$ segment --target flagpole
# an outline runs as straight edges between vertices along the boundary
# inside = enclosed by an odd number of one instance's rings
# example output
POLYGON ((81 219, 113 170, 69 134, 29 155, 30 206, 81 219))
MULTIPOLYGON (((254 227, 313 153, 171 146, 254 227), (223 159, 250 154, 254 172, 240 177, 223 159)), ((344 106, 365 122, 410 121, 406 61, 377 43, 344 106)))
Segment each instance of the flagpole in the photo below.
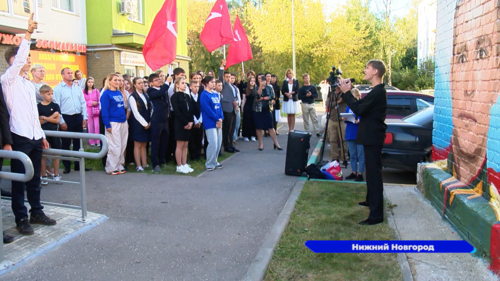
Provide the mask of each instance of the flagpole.
POLYGON ((294 21, 294 0, 290 1, 292 2, 292 36, 293 54, 293 72, 295 76, 296 74, 296 59, 295 46, 294 21))
POLYGON ((226 59, 226 46, 224 43, 223 52, 224 56, 223 54, 224 59, 226 59))
POLYGON ((244 68, 244 64, 245 63, 241 62, 242 66, 242 73, 244 74, 245 73, 244 68))

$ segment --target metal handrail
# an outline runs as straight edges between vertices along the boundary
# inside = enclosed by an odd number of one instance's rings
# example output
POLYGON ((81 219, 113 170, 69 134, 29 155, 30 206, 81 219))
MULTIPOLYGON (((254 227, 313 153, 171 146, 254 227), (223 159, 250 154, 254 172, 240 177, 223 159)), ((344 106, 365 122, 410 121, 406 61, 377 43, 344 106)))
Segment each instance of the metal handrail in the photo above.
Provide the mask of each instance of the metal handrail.
POLYGON ((33 165, 31 160, 25 153, 17 151, 0 150, 0 158, 13 159, 19 160, 23 165, 25 169, 25 173, 24 174, 8 172, 0 172, 0 179, 4 179, 13 181, 26 182, 32 179, 34 174, 34 170, 33 165))
POLYGON ((101 151, 97 153, 89 152, 78 151, 74 151, 58 149, 52 149, 52 148, 44 150, 43 153, 47 155, 67 156, 71 157, 93 159, 101 159, 107 154, 108 148, 107 140, 105 136, 100 134, 80 133, 75 132, 59 131, 53 131, 45 130, 44 132, 46 136, 51 137, 69 138, 90 139, 99 139, 101 142, 101 151))
MULTIPOLYGON (((33 178, 34 172, 33 164, 31 160, 25 153, 17 151, 0 150, 0 157, 2 158, 19 160, 23 165, 25 170, 24 174, 8 172, 0 172, 0 179, 4 179, 14 181, 25 182, 29 181, 33 178)), ((0 244, 0 261, 1 263, 4 259, 3 246, 4 245, 0 244)), ((3 229, 2 216, 2 212, 0 209, 0 229, 4 230, 3 229)))

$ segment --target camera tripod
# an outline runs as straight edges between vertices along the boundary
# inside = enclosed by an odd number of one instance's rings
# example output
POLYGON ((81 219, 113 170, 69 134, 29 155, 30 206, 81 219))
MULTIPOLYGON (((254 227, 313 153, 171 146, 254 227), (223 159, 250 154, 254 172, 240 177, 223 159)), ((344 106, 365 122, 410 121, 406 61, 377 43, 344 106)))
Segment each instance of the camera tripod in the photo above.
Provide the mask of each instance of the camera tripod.
POLYGON ((344 143, 345 141, 343 136, 341 120, 340 114, 338 106, 337 96, 334 89, 332 92, 331 87, 332 87, 330 84, 330 88, 328 96, 330 97, 329 103, 327 107, 329 109, 327 112, 325 128, 325 132, 323 138, 323 144, 321 148, 321 158, 319 162, 322 162, 324 155, 324 149, 325 149, 328 132, 328 125, 330 121, 331 112, 332 110, 332 106, 334 102, 333 100, 335 100, 335 105, 337 117, 337 120, 340 132, 339 138, 340 140, 340 148, 343 155, 343 164, 346 169, 348 165, 348 163, 346 159, 346 152, 344 148, 344 143))

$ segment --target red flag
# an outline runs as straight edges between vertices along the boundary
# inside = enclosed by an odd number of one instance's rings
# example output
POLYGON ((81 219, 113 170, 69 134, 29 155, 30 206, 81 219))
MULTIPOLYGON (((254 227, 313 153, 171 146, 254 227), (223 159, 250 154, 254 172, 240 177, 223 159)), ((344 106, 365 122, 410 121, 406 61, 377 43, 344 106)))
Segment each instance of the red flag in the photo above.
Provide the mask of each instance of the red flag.
POLYGON ((253 58, 251 47, 248 40, 247 36, 245 32, 238 16, 237 16, 235 21, 233 30, 234 34, 233 42, 230 43, 227 58, 226 65, 226 69, 235 64, 249 60, 253 58))
POLYGON ((233 38, 229 13, 227 4, 225 0, 218 0, 213 7, 209 16, 206 21, 205 25, 200 35, 200 39, 203 43, 209 52, 211 52, 221 46, 232 42, 233 38))
POLYGON ((143 46, 143 55, 148 66, 153 70, 155 70, 170 63, 175 60, 176 56, 177 38, 177 15, 176 0, 166 0, 162 7, 156 16, 143 46))

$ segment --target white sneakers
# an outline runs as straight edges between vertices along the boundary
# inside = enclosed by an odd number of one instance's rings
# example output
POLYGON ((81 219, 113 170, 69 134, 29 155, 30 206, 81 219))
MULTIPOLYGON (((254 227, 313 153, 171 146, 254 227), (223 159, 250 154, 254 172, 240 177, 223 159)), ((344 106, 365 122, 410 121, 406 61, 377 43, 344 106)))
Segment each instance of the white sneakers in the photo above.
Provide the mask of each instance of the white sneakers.
POLYGON ((246 137, 245 136, 243 140, 246 142, 249 142, 249 139, 246 137))
POLYGON ((176 172, 180 173, 184 173, 185 174, 190 173, 194 171, 194 169, 193 169, 187 164, 179 166, 177 166, 176 171, 176 172))
POLYGON ((252 142, 256 142, 256 138, 252 136, 251 139, 252 142))

